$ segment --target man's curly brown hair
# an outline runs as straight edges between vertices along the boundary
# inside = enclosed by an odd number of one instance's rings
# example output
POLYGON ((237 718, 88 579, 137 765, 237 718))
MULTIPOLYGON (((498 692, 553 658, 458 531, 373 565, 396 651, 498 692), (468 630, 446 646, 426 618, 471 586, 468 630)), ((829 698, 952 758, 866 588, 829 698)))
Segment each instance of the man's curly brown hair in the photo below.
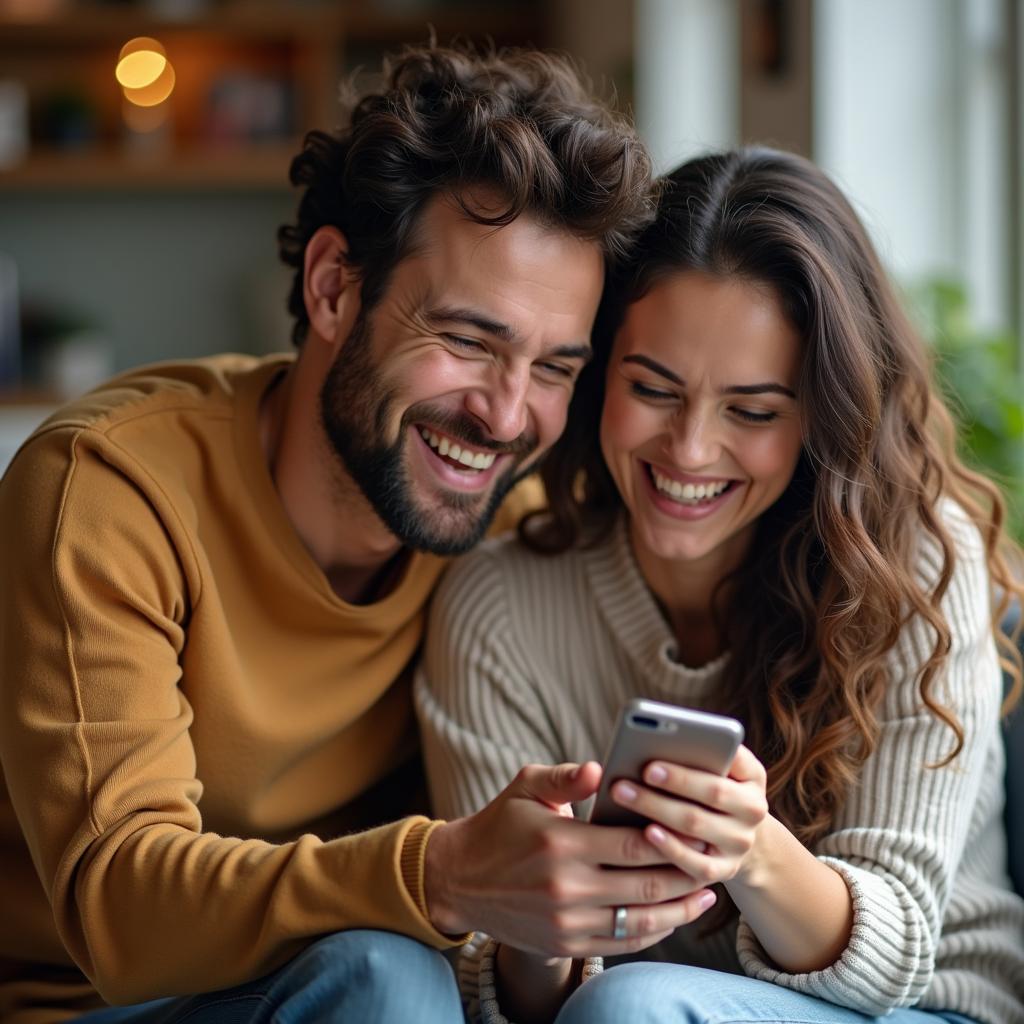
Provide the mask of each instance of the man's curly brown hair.
POLYGON ((384 88, 361 98, 352 109, 348 126, 337 133, 311 131, 291 166, 291 184, 304 188, 295 222, 278 229, 280 257, 296 271, 287 305, 294 318, 293 341, 300 346, 309 326, 303 299, 303 253, 310 238, 321 226, 334 225, 346 236, 348 262, 361 275, 363 307, 372 308, 384 290, 391 270, 411 249, 418 217, 427 202, 437 194, 447 194, 476 222, 503 226, 526 212, 547 225, 600 244, 608 262, 618 261, 653 214, 650 159, 629 122, 592 97, 576 68, 566 58, 527 49, 484 53, 434 46, 410 48, 385 65, 384 88), (465 190, 484 185, 499 197, 500 208, 484 212, 466 203, 465 190))

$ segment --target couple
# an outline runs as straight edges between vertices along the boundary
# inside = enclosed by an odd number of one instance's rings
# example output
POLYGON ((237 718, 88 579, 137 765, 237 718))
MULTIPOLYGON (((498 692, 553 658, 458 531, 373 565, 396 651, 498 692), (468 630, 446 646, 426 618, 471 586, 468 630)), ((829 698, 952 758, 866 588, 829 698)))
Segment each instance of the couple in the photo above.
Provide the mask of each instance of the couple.
POLYGON ((295 358, 221 357, 130 372, 52 417, 20 451, 0 486, 4 579, 0 592, 0 906, 0 1018, 20 1024, 73 1019, 95 1024, 243 1021, 453 1021, 462 1018, 457 985, 440 950, 466 944, 458 973, 472 1013, 487 1021, 857 1021, 1006 1023, 1024 1021, 1024 905, 1009 889, 1000 821, 1000 674, 993 621, 1015 584, 996 490, 959 464, 921 345, 905 321, 859 223, 835 188, 805 160, 762 150, 691 161, 652 189, 647 158, 632 131, 589 98, 567 64, 533 52, 479 58, 434 48, 407 52, 337 136, 313 132, 291 172, 303 192, 295 224, 281 229, 281 255, 294 270, 295 358), (571 817, 597 791, 600 755, 621 702, 638 694, 739 716, 748 734, 725 780, 658 762, 614 797, 651 821, 644 829, 593 826, 571 817), (411 689, 427 604, 449 557, 518 520, 520 539, 492 540, 453 567, 436 597, 415 688, 435 806, 449 821, 425 817, 411 689), (516 481, 540 466, 548 504, 516 481), (636 961, 602 971, 601 955, 636 961))

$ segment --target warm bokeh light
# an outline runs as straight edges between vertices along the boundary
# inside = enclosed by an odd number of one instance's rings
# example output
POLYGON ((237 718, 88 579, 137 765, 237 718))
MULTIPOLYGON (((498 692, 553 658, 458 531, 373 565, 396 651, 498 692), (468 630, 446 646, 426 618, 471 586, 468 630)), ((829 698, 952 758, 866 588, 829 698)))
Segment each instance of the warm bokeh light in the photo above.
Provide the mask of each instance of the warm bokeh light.
POLYGON ((150 85, 160 76, 167 64, 166 58, 162 55, 150 50, 142 50, 131 54, 121 59, 116 68, 116 77, 120 84, 127 88, 143 88, 150 85))
POLYGON ((115 74, 129 103, 142 107, 151 107, 161 104, 170 96, 175 84, 175 75, 173 67, 168 60, 163 46, 158 40, 148 37, 137 37, 127 42, 121 49, 115 74))
POLYGON ((149 85, 142 88, 123 88, 125 98, 130 102, 140 106, 154 106, 163 102, 170 96, 175 84, 175 73, 172 65, 168 61, 162 72, 156 80, 149 85))
POLYGON ((140 88, 149 85, 160 75, 166 63, 166 50, 158 40, 151 37, 135 37, 123 45, 120 51, 115 75, 121 85, 131 88, 140 88))
POLYGON ((150 51, 158 54, 162 56, 166 56, 166 51, 162 43, 158 40, 152 37, 141 36, 132 38, 122 46, 118 58, 119 62, 131 54, 142 51, 150 51))
POLYGON ((151 106, 138 105, 126 100, 122 108, 122 116, 127 127, 133 132, 139 135, 147 135, 160 129, 168 121, 169 113, 168 104, 159 104, 151 106))

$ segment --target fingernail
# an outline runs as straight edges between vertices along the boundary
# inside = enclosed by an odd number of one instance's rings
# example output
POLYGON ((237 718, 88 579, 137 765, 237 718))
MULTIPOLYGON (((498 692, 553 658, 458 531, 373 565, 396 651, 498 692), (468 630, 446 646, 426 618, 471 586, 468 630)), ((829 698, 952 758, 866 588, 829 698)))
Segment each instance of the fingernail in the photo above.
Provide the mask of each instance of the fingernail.
POLYGON ((577 764, 574 768, 570 771, 569 776, 570 781, 575 781, 579 776, 581 771, 582 765, 577 764))
POLYGON ((709 890, 702 893, 698 900, 698 904, 701 910, 707 910, 716 903, 717 897, 715 893, 709 890))
POLYGON ((660 827, 653 825, 648 827, 647 832, 647 836, 650 841, 660 844, 664 843, 667 839, 667 835, 660 827))
POLYGON ((630 803, 636 799, 638 794, 636 789, 628 783, 624 782, 620 782, 616 787, 616 796, 630 803))
POLYGON ((660 765, 655 764, 648 768, 647 773, 647 779, 652 783, 656 784, 667 780, 667 772, 665 768, 660 765))

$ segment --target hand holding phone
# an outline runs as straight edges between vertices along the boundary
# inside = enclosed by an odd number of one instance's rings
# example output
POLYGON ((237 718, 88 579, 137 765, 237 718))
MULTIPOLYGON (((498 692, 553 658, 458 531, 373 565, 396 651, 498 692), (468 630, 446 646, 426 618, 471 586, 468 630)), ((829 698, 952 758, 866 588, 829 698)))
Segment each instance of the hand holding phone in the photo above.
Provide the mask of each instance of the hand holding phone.
POLYGON ((744 736, 743 726, 733 718, 644 699, 635 699, 628 702, 622 710, 603 762, 603 775, 589 821, 604 825, 626 825, 645 827, 649 820, 615 802, 611 797, 610 786, 621 778, 640 783, 645 765, 655 760, 696 768, 721 775, 727 774, 744 736))

